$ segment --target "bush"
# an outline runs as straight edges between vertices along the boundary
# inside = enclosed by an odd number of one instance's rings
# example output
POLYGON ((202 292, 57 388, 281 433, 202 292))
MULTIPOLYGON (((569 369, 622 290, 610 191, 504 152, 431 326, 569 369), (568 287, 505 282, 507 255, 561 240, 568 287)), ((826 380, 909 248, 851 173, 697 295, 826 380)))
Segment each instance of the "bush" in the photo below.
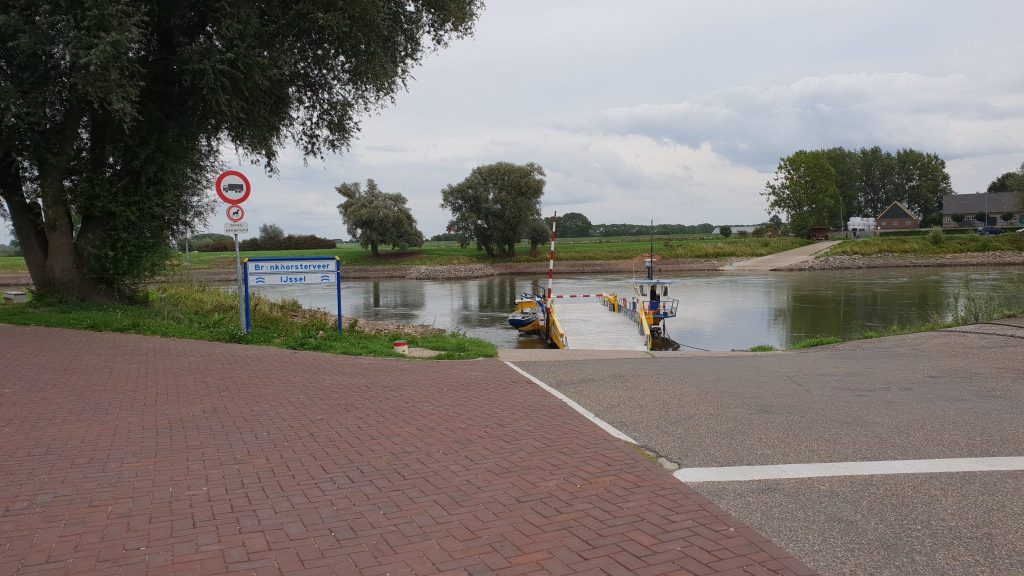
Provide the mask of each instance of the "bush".
MULTIPOLYGON (((334 240, 318 237, 314 235, 288 235, 278 239, 251 238, 240 241, 240 249, 247 251, 321 249, 333 249, 338 246, 334 240)), ((216 239, 196 245, 194 249, 199 252, 229 252, 234 251, 234 239, 227 239, 216 239)))
POLYGON ((219 252, 234 251, 234 243, 233 239, 216 239, 195 245, 194 250, 198 252, 219 252))
POLYGON ((737 236, 741 238, 745 238, 749 236, 751 234, 750 233, 744 230, 745 231, 741 231, 737 232, 737 236))
POLYGON ((724 226, 720 226, 720 235, 724 238, 728 238, 732 235, 732 231, 731 226, 723 225, 724 226))
POLYGON ((928 234, 928 241, 933 245, 938 246, 943 244, 945 240, 945 236, 942 229, 937 227, 933 227, 928 234))
POLYGON ((247 251, 288 250, 315 249, 332 249, 336 248, 336 243, 332 240, 318 237, 314 235, 289 235, 279 238, 252 238, 241 241, 240 248, 247 251))

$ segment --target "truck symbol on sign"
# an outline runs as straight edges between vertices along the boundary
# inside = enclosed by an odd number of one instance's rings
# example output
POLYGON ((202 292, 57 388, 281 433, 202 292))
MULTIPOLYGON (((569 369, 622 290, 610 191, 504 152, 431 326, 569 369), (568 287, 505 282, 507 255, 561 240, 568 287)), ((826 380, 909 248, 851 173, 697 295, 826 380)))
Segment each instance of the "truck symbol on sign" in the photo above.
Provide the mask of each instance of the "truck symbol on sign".
POLYGON ((240 183, 227 183, 222 186, 224 193, 229 194, 233 193, 244 194, 244 185, 240 183))

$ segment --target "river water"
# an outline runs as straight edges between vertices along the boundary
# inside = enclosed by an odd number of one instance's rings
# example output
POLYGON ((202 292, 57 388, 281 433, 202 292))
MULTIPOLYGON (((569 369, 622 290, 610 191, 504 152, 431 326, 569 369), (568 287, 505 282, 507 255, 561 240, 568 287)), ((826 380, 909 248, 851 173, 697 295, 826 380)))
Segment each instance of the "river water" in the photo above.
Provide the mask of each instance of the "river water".
MULTIPOLYGON (((670 296, 681 300, 677 318, 668 321, 668 336, 686 349, 731 350, 766 344, 780 349, 813 336, 849 337, 894 325, 916 326, 948 313, 956 298, 967 292, 997 299, 1020 298, 1021 291, 1007 288, 1024 284, 1024 267, 996 268, 923 268, 781 273, 688 272, 662 276, 674 280, 670 296)), ((500 348, 532 348, 542 346, 536 337, 521 336, 505 322, 517 295, 548 284, 545 276, 503 276, 466 280, 342 279, 342 313, 348 317, 432 325, 460 331, 493 342, 500 348)), ((629 278, 612 274, 560 276, 554 281, 555 294, 591 294, 602 291, 631 295, 629 278)), ((295 298, 305 306, 335 310, 335 289, 316 286, 288 286, 259 289, 271 298, 295 298)), ((577 301, 567 305, 587 305, 577 301)))

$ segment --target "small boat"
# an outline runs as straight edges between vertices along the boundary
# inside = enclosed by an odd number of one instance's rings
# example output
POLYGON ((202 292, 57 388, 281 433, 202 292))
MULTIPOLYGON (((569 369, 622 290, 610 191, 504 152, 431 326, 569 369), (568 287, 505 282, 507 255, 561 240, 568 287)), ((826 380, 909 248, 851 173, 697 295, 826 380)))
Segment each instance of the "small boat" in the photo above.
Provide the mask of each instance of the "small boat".
POLYGON ((508 322, 511 326, 525 333, 542 332, 545 325, 546 317, 544 300, 542 296, 525 294, 525 293, 515 301, 516 307, 509 317, 508 322))

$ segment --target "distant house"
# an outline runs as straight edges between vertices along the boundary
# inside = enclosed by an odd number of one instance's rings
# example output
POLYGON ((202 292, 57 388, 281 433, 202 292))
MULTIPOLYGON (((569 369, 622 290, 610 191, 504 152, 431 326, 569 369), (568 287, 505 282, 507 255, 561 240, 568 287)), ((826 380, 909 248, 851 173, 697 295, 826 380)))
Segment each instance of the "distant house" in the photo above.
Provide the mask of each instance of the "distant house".
POLYGON ((905 206, 898 201, 893 203, 874 219, 879 230, 883 231, 888 230, 897 230, 914 229, 919 228, 921 218, 913 213, 905 206))
POLYGON ((960 227, 1001 226, 1024 226, 1024 208, 1020 203, 1020 197, 1012 192, 1003 192, 999 193, 982 193, 943 196, 943 227, 950 228, 960 227), (961 215, 965 218, 959 223, 952 218, 957 215, 961 215), (987 223, 985 218, 979 220, 976 216, 980 213, 987 214, 987 223), (1009 214, 1013 217, 1009 221, 1002 218, 1003 214, 1009 214))

